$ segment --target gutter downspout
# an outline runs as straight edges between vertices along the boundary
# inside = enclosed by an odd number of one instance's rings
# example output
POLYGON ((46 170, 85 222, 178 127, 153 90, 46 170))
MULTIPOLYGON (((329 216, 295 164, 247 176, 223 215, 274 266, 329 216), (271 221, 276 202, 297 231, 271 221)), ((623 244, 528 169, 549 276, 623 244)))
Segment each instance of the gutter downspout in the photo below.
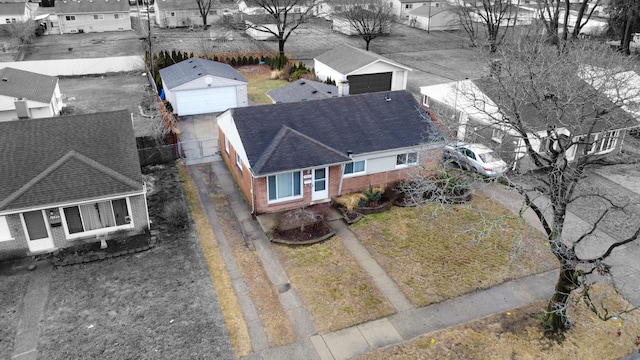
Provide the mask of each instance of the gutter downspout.
POLYGON ((255 215, 255 201, 254 184, 255 178, 253 173, 251 173, 251 190, 250 188, 251 194, 251 214, 254 215, 255 215))
POLYGON ((341 171, 339 184, 337 196, 341 196, 343 182, 344 170, 345 164, 341 164, 341 171))
POLYGON ((147 189, 146 182, 143 182, 143 188, 144 192, 143 196, 144 200, 145 208, 147 219, 147 227, 150 231, 150 220, 148 207, 147 198, 147 189))

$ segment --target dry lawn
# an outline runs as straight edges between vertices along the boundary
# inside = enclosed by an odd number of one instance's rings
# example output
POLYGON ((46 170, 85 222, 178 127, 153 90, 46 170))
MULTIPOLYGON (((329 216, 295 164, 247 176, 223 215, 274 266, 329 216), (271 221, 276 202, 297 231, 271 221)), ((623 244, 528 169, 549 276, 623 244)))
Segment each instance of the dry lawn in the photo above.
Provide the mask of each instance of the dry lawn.
MULTIPOLYGON (((638 345, 634 345, 640 333, 638 326, 640 315, 637 311, 627 314, 621 319, 605 321, 600 320, 584 306, 580 305, 570 307, 570 312, 574 326, 566 333, 564 339, 549 339, 544 336, 536 316, 546 304, 539 302, 508 312, 499 314, 467 324, 423 335, 401 344, 374 351, 358 358, 370 360, 383 359, 456 359, 464 360, 541 359, 555 360, 578 359, 618 359, 630 353, 638 351, 638 345)), ((610 285, 594 287, 596 292, 606 292, 608 307, 621 310, 627 303, 613 294, 610 285)))
POLYGON ((197 166, 206 184, 217 214, 220 225, 232 251, 233 257, 241 272, 243 278, 263 324, 270 346, 275 347, 285 345, 296 341, 296 337, 289 319, 280 302, 274 286, 268 278, 256 252, 248 248, 244 240, 240 226, 230 207, 227 197, 220 188, 209 164, 197 166))
POLYGON ((187 200, 191 209, 192 215, 208 266, 212 281, 214 285, 235 353, 238 358, 252 353, 252 348, 247 326, 240 309, 237 297, 232 286, 230 278, 225 268, 224 262, 214 235, 205 212, 201 204, 196 186, 184 166, 178 166, 180 176, 187 200))
MULTIPOLYGON (((24 270, 13 273, 8 269, 4 269, 0 268, 0 289, 4 289, 0 293, 0 358, 10 359, 13 354, 14 346, 14 341, 22 313, 23 301, 24 296, 27 290, 30 279, 30 274, 24 270)), ((7 267, 10 264, 6 263, 7 267)))
POLYGON ((394 313, 394 308, 378 290, 370 277, 359 265, 356 259, 344 246, 339 238, 333 237, 327 241, 307 246, 296 246, 274 245, 273 248, 290 278, 293 286, 300 294, 307 309, 311 313, 315 326, 319 333, 327 333, 372 320, 381 318, 394 313))
POLYGON ((248 94, 250 105, 263 104, 271 104, 272 102, 270 98, 265 94, 270 91, 288 84, 287 80, 271 80, 271 68, 267 65, 252 65, 248 66, 244 66, 237 68, 240 73, 248 82, 248 94))
POLYGON ((496 202, 477 191, 471 204, 455 205, 429 204, 424 208, 393 208, 385 213, 369 216, 352 226, 352 230, 415 306, 420 307, 481 289, 487 288, 509 280, 548 270, 556 266, 556 261, 545 246, 545 241, 539 232, 526 224, 496 202))

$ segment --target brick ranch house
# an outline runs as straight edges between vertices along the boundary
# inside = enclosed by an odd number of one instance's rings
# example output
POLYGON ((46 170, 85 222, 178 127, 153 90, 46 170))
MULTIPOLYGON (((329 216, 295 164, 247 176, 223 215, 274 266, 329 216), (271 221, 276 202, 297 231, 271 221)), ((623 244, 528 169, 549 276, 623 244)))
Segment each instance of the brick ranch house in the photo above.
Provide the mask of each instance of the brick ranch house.
POLYGON ((145 232, 149 227, 145 185, 142 179, 131 116, 128 111, 108 112, 59 117, 0 122, 0 153, 2 168, 0 177, 0 260, 50 252, 77 244, 111 239, 145 232))
POLYGON ((221 155, 255 214, 284 211, 330 201, 332 197, 364 189, 370 185, 390 184, 405 178, 411 170, 421 166, 434 167, 440 161, 443 137, 410 93, 403 91, 373 93, 293 103, 288 103, 229 109, 218 117, 221 155))

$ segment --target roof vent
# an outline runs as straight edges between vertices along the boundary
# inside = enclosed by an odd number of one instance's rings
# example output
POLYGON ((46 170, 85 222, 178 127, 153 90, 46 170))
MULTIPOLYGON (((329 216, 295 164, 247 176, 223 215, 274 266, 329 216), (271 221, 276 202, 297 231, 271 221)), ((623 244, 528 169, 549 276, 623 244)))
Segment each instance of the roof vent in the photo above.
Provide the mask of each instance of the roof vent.
POLYGON ((196 68, 198 66, 196 65, 195 65, 191 68, 196 68))
POLYGON ((305 83, 305 81, 300 81, 300 85, 304 85, 305 83))
POLYGON ((6 78, 2 78, 3 83, 4 82, 8 82, 8 79, 6 78))
POLYGON ((192 63, 193 63, 193 60, 190 60, 187 62, 192 63))
POLYGON ((390 102, 392 99, 388 93, 385 97, 385 101, 387 102, 390 102))
POLYGON ((312 90, 312 94, 316 94, 318 91, 316 90, 312 90))
POLYGON ((203 74, 201 73, 196 74, 199 76, 200 76, 203 74))

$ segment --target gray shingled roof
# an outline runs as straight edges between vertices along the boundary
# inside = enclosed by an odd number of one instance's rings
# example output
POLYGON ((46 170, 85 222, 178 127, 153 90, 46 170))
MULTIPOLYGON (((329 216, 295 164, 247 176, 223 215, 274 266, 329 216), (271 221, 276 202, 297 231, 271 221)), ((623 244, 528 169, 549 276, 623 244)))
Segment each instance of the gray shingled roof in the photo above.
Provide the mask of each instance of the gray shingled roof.
MULTIPOLYGON (((559 127, 574 126, 583 127, 584 133, 588 131, 597 132, 607 129, 622 128, 633 126, 637 123, 631 116, 608 99, 598 94, 594 88, 582 80, 574 79, 575 82, 584 84, 578 88, 583 92, 581 96, 576 97, 574 106, 565 106, 562 112, 555 109, 553 101, 546 104, 533 104, 539 100, 532 98, 530 94, 523 93, 515 97, 523 100, 518 104, 519 116, 526 122, 529 127, 545 130, 551 125, 559 127), (585 117, 585 123, 581 125, 575 123, 577 113, 585 117), (605 111, 601 116, 602 121, 594 121, 593 114, 605 111), (587 129, 593 123, 595 127, 587 129)), ((497 104, 511 103, 511 97, 504 94, 504 90, 494 79, 488 78, 471 80, 486 96, 497 104)), ((514 116, 506 109, 501 109, 508 116, 514 116)), ((548 89, 554 89, 553 85, 549 84, 548 89)))
MULTIPOLYGON (((0 14, 2 14, 2 16, 15 15, 24 15, 25 11, 26 3, 22 2, 4 2, 0 3, 0 14)), ((3 18, 3 22, 4 24, 4 20, 3 18)))
POLYGON ((48 104, 51 100, 57 83, 59 78, 50 76, 12 68, 7 67, 0 70, 0 95, 3 95, 20 99, 21 98, 48 104))
POLYGON ((320 62, 345 75, 377 61, 381 61, 403 68, 410 69, 406 66, 395 62, 375 53, 361 49, 355 47, 347 44, 344 44, 335 48, 316 57, 315 60, 320 62))
POLYGON ((279 103, 300 102, 300 101, 324 99, 338 96, 338 88, 335 86, 315 81, 304 79, 300 79, 286 85, 268 92, 267 94, 274 102, 279 103))
POLYGON ((160 71, 161 76, 166 85, 171 89, 207 75, 216 76, 240 81, 247 82, 237 71, 227 64, 199 58, 191 58, 162 69, 160 71))
POLYGON ((408 148, 425 143, 444 141, 442 136, 410 93, 403 91, 393 91, 347 96, 307 102, 287 103, 230 109, 254 175, 261 176, 271 173, 307 168, 315 166, 342 163, 350 161, 346 151, 351 151, 354 155, 380 151, 408 148))
POLYGON ((4 122, 0 122, 0 162, 2 166, 0 173, 0 211, 8 211, 73 202, 141 191, 143 186, 140 168, 130 113, 125 110, 109 112, 4 122))
POLYGON ((128 14, 130 8, 128 0, 59 0, 55 2, 55 14, 69 14, 92 13, 119 12, 127 12, 128 14))

